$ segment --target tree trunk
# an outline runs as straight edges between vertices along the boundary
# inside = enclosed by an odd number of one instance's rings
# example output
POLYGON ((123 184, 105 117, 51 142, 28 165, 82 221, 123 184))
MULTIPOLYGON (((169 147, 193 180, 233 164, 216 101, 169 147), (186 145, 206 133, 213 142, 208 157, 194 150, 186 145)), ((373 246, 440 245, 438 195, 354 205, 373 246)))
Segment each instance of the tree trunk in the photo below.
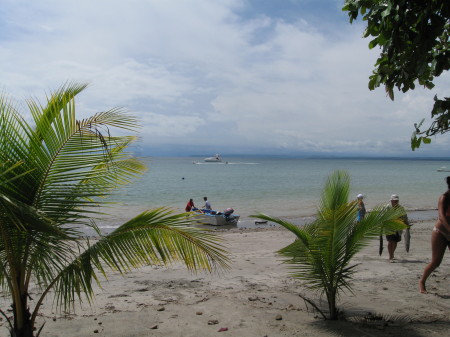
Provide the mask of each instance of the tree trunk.
POLYGON ((31 322, 30 320, 26 320, 24 323, 24 326, 20 328, 15 326, 13 331, 11 331, 11 337, 34 337, 33 331, 33 327, 31 326, 31 322))
POLYGON ((332 320, 337 320, 338 318, 338 311, 336 307, 336 292, 334 291, 330 291, 327 295, 329 310, 330 314, 329 315, 329 319, 332 320))
POLYGON ((33 334, 34 329, 32 325, 31 318, 31 314, 27 306, 28 302, 26 296, 28 295, 22 295, 22 300, 20 304, 22 308, 21 312, 14 307, 14 326, 11 332, 11 337, 34 337, 34 332, 33 334), (23 314, 20 321, 17 316, 19 312, 23 314))

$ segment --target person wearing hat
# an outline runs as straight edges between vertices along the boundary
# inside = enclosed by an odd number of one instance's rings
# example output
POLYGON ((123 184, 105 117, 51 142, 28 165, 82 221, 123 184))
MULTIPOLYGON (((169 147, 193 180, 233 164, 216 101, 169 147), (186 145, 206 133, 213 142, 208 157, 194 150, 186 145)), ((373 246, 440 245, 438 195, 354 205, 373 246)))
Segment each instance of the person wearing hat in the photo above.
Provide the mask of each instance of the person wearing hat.
MULTIPOLYGON (((386 239, 388 242, 388 246, 389 260, 390 262, 394 262, 394 254, 397 247, 397 243, 401 241, 401 239, 402 231, 398 231, 394 233, 389 235, 386 235, 386 239)), ((399 205, 399 197, 397 194, 393 194, 390 199, 391 207, 395 207, 393 208, 399 207, 403 208, 403 207, 399 205)), ((409 221, 405 211, 405 215, 401 217, 401 219, 405 224, 409 226, 409 221)))
POLYGON ((357 222, 359 222, 363 219, 364 219, 366 212, 365 206, 363 200, 364 197, 363 194, 358 194, 357 197, 358 209, 357 218, 357 222))

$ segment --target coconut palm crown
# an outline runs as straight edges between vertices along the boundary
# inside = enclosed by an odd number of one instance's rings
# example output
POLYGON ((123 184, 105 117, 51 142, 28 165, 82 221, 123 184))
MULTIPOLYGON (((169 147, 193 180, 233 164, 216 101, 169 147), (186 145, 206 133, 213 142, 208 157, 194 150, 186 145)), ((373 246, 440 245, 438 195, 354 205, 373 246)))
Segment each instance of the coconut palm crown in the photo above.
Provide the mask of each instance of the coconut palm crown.
POLYGON ((0 95, 0 289, 11 298, 12 318, 2 308, 0 312, 7 319, 12 337, 28 337, 41 332, 35 328, 37 315, 43 300, 50 290, 54 291, 55 306, 64 310, 73 309, 74 300, 92 300, 94 282, 100 283, 102 276, 106 278, 106 269, 123 273, 140 266, 181 260, 192 271, 203 270, 214 271, 229 267, 224 247, 218 238, 209 232, 188 228, 189 218, 166 208, 145 211, 127 222, 108 235, 103 235, 93 221, 100 216, 108 202, 105 198, 118 188, 145 172, 146 167, 125 150, 137 137, 126 135, 112 136, 113 129, 122 129, 121 133, 135 131, 139 126, 136 118, 117 108, 95 114, 89 118, 77 121, 75 111, 75 97, 86 88, 86 84, 68 83, 48 95, 45 105, 32 98, 26 101, 32 120, 32 124, 23 118, 11 99, 4 95, 0 95), (84 227, 90 227, 98 233, 99 239, 91 242, 83 231, 84 227), (29 292, 31 286, 39 289, 39 294, 31 298, 29 292))
MULTIPOLYGON (((387 207, 382 205, 376 207, 361 221, 357 223, 357 201, 349 201, 350 177, 345 171, 335 171, 328 177, 323 190, 315 221, 302 227, 281 219, 262 214, 253 215, 253 217, 277 223, 295 234, 297 239, 291 244, 278 252, 286 258, 286 262, 292 265, 294 277, 304 280, 306 285, 326 296, 329 312, 328 317, 321 311, 325 318, 338 319, 337 301, 339 293, 345 290, 351 291, 351 282, 357 266, 351 263, 352 257, 373 239, 383 233, 388 233, 406 228, 405 224, 399 219, 404 213, 404 209, 387 207)), ((321 310, 317 305, 316 309, 321 310)))

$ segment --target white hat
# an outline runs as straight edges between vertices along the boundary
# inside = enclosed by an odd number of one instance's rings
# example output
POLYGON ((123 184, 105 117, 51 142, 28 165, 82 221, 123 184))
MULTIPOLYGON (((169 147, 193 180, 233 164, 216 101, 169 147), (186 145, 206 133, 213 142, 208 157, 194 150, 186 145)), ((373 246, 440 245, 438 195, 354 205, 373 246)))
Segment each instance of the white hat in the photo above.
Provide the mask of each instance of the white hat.
POLYGON ((363 197, 363 194, 358 194, 357 197, 357 199, 363 199, 364 195, 363 197))
POLYGON ((393 200, 397 200, 398 201, 399 200, 399 196, 397 194, 393 194, 393 196, 392 194, 390 200, 392 201, 393 200))

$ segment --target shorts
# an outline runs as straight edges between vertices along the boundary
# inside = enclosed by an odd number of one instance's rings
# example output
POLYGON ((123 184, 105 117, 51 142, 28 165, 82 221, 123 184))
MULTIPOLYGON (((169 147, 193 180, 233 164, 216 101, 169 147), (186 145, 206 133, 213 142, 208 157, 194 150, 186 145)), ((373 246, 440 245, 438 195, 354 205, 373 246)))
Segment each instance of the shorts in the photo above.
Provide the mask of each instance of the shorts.
POLYGON ((386 237, 387 241, 400 242, 401 240, 401 232, 395 232, 394 234, 386 235, 386 237))

